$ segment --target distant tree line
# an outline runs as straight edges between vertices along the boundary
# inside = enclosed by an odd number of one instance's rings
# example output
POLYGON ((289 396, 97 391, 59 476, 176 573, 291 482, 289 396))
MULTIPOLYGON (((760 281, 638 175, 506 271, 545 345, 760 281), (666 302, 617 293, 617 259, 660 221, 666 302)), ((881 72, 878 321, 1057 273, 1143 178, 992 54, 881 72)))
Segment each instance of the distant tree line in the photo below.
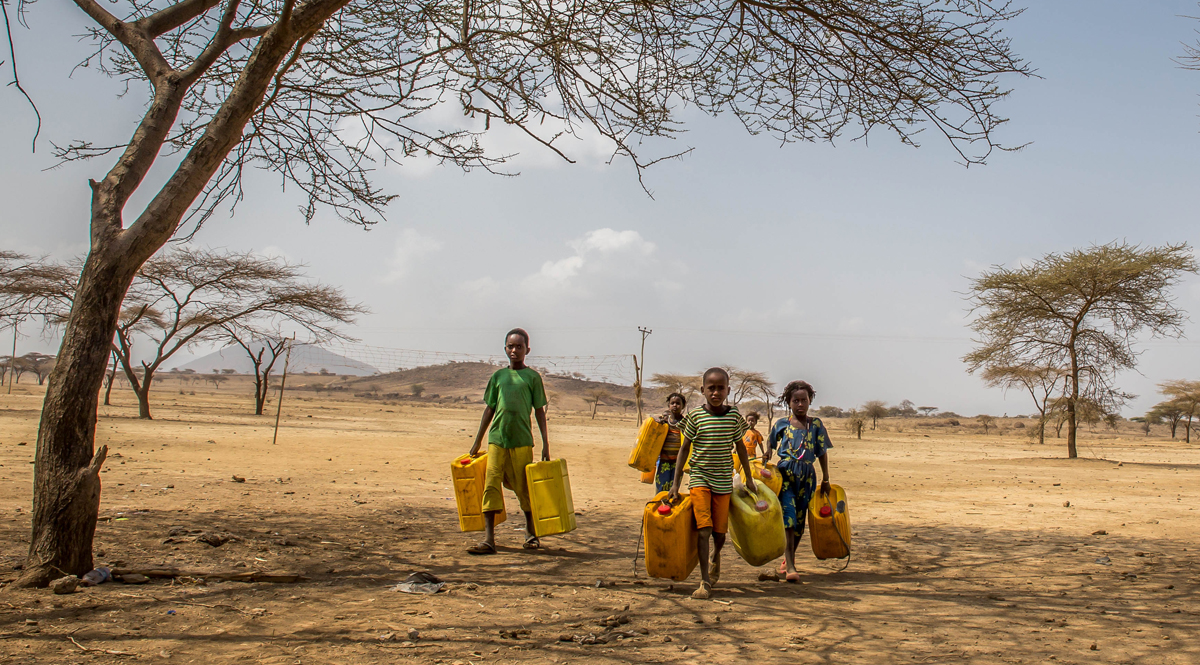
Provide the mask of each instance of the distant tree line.
MULTIPOLYGON (((152 257, 139 270, 123 301, 103 385, 105 405, 110 403, 111 388, 119 371, 136 395, 141 418, 152 418, 149 399, 151 386, 162 365, 184 349, 203 344, 236 345, 244 350, 253 365, 255 414, 262 415, 272 373, 288 345, 301 333, 305 343, 319 343, 333 339, 350 339, 338 329, 368 310, 350 301, 340 289, 307 280, 302 265, 253 253, 179 247, 152 257)), ((16 326, 20 321, 38 318, 46 328, 56 328, 65 321, 74 297, 74 286, 82 259, 62 263, 0 250, 0 318, 16 326)), ((41 385, 54 366, 53 357, 28 354, 17 359, 5 358, 0 369, 18 379, 24 372, 35 372, 41 385)), ((234 370, 218 370, 202 378, 218 388, 234 370)))

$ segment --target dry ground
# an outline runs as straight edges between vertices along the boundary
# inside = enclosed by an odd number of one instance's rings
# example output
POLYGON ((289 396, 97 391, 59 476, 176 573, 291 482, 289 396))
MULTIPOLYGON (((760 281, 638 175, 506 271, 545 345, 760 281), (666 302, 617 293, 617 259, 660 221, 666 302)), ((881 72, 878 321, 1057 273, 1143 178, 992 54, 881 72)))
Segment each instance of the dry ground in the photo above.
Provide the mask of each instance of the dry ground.
MULTIPOLYGON (((97 440, 110 445, 96 546, 98 563, 229 572, 252 570, 302 571, 310 580, 294 584, 158 581, 142 586, 110 584, 59 597, 46 590, 0 589, 0 662, 349 663, 687 663, 768 662, 809 663, 1200 663, 1197 481, 1200 453, 1180 443, 1125 435, 1101 440, 1085 433, 1084 459, 1067 461, 1060 445, 1033 446, 1015 434, 987 437, 932 429, 868 432, 860 442, 833 430, 832 475, 849 492, 854 528, 854 558, 846 571, 804 555, 802 584, 764 582, 730 550, 715 601, 692 601, 695 579, 679 584, 647 579, 632 566, 643 504, 651 492, 624 463, 633 431, 633 420, 552 413, 552 451, 569 460, 580 528, 565 536, 543 539, 550 549, 532 554, 518 550, 517 514, 500 529, 501 555, 475 559, 462 551, 476 536, 458 532, 446 466, 469 445, 479 414, 477 408, 387 403, 299 393, 286 402, 278 446, 271 444, 270 418, 248 416, 248 397, 225 390, 187 395, 159 394, 154 422, 139 421, 125 392, 101 412, 97 440), (450 583, 436 596, 405 595, 388 588, 418 569, 431 571, 450 583), (596 621, 628 614, 627 638, 595 645, 559 639, 612 633, 596 621), (195 541, 201 533, 232 534, 236 539, 217 548, 195 541)), ((11 579, 27 548, 32 464, 40 394, 20 386, 15 395, 0 397, 0 580, 11 579)))

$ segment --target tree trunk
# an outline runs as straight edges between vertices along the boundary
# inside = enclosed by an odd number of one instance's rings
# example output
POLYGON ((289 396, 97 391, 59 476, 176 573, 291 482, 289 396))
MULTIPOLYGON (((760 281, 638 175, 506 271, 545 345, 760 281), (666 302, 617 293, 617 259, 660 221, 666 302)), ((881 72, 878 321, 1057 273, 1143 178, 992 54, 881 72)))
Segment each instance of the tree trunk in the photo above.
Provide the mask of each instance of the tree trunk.
POLYGON ((150 380, 150 376, 145 376, 140 387, 134 390, 138 400, 139 410, 139 418, 148 420, 152 419, 149 402, 150 380))
POLYGON ((267 392, 265 384, 268 383, 256 373, 255 398, 255 415, 263 416, 267 392))
POLYGON ((18 586, 46 586, 50 580, 68 573, 81 576, 92 569, 92 543, 98 514, 101 486, 99 474, 108 448, 93 449, 99 391, 104 376, 120 305, 137 267, 127 267, 125 254, 111 243, 105 252, 105 238, 93 236, 93 249, 84 266, 58 355, 57 365, 51 373, 42 411, 35 456, 32 532, 25 571, 17 582, 18 586))

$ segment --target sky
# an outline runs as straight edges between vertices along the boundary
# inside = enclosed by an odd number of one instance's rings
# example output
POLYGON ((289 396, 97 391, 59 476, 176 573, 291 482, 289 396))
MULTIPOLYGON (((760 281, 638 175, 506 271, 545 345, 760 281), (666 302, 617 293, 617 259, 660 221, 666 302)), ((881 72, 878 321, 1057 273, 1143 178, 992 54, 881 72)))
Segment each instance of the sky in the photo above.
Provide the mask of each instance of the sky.
MULTIPOLYGON (((677 142, 694 151, 646 172, 647 196, 627 162, 608 162, 607 146, 589 137, 568 145, 574 165, 512 135, 490 136, 489 147, 519 151, 516 179, 415 162, 381 170, 376 181, 396 197, 382 223, 365 232, 323 212, 306 226, 296 208, 301 202, 268 174, 253 177, 235 216, 214 218, 196 235, 197 244, 277 255, 308 265, 308 275, 337 286, 372 310, 349 332, 368 346, 477 354, 500 353, 504 331, 518 325, 529 329, 536 357, 635 353, 641 341, 638 325, 653 329, 645 350, 646 372, 696 372, 717 364, 765 371, 778 383, 801 377, 817 387, 816 405, 857 406, 868 400, 909 401, 967 415, 1032 413, 1029 396, 987 388, 960 360, 972 347, 965 290, 981 270, 1113 240, 1144 244, 1200 243, 1200 72, 1183 70, 1174 61, 1198 35, 1200 8, 1191 0, 1042 0, 1005 29, 1039 77, 1004 81, 1015 90, 998 108, 1011 121, 999 131, 1003 143, 1028 147, 964 169, 947 143, 929 135, 916 150, 880 132, 864 142, 780 145, 769 137, 751 136, 732 118, 686 115, 688 132, 677 142)), ((21 78, 44 116, 37 153, 30 153, 33 114, 11 86, 0 92, 0 248, 65 258, 87 250, 88 178, 100 178, 111 163, 101 159, 54 169, 48 143, 84 139, 100 144, 121 141, 135 125, 145 99, 91 70, 71 70, 86 53, 75 38, 84 22, 66 5, 36 4, 29 13, 30 30, 13 25, 21 78)), ((1188 278, 1173 294, 1190 316, 1185 340, 1145 340, 1138 370, 1120 375, 1117 385, 1137 396, 1122 413, 1137 416, 1158 400, 1155 383, 1200 375, 1200 279, 1188 278)), ((17 351, 53 351, 57 343, 32 331, 17 351)))

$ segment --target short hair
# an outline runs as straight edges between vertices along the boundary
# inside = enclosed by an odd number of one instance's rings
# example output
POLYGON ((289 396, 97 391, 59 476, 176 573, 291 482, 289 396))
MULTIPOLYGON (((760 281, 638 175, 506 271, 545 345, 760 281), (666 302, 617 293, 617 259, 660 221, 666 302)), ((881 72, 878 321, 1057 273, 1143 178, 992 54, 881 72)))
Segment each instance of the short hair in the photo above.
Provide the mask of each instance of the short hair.
POLYGON ((722 375, 728 384, 730 378, 727 370, 720 367, 712 367, 704 372, 702 376, 702 382, 707 381, 708 377, 715 374, 722 375))
POLYGON ((686 407, 688 399, 682 394, 678 392, 671 392, 667 397, 665 402, 669 404, 672 399, 678 397, 685 407, 686 407))
POLYGON ((761 420, 761 415, 756 411, 750 411, 750 412, 746 414, 745 418, 748 418, 753 417, 761 420))
POLYGON ((514 334, 519 335, 524 339, 526 346, 530 346, 530 338, 528 333, 522 328, 518 328, 511 329, 505 336, 505 341, 507 344, 507 339, 514 334))
POLYGON ((800 380, 796 380, 788 383, 784 390, 780 400, 783 405, 789 405, 792 396, 797 392, 802 390, 809 395, 810 400, 815 399, 815 389, 808 382, 800 380))

